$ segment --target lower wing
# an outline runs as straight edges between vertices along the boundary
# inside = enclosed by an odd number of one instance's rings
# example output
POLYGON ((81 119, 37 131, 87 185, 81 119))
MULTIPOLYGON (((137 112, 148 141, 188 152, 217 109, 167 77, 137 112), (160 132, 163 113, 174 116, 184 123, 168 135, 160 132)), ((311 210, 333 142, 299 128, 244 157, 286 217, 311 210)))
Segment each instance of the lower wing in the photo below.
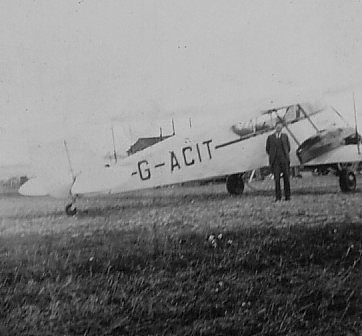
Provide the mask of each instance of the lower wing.
POLYGON ((310 166, 330 164, 345 162, 357 162, 362 160, 362 154, 359 154, 356 145, 343 145, 333 149, 305 163, 305 166, 310 166))

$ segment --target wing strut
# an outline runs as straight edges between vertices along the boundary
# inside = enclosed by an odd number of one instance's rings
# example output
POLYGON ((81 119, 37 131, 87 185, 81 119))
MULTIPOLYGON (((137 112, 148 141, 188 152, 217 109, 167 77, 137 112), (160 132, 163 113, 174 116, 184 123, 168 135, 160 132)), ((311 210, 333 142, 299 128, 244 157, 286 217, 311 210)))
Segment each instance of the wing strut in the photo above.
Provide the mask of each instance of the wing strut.
POLYGON ((116 164, 117 162, 117 154, 115 144, 114 130, 112 125, 111 129, 112 133, 113 148, 113 152, 115 161, 116 164))
POLYGON ((302 112, 306 118, 310 123, 316 131, 317 133, 320 132, 320 131, 317 126, 313 123, 310 117, 303 108, 299 105, 298 106, 299 108, 302 112))
POLYGON ((296 137, 293 133, 289 128, 287 124, 282 117, 280 117, 277 111, 278 110, 274 110, 275 113, 278 119, 279 120, 281 121, 286 129, 298 146, 300 146, 300 143, 296 137))
POLYGON ((75 174, 72 166, 70 157, 68 147, 66 142, 64 139, 64 144, 67 157, 70 170, 73 180, 73 184, 74 183, 76 179, 76 175, 75 174))
POLYGON ((359 155, 361 154, 360 149, 360 140, 358 132, 357 120, 357 116, 355 100, 355 94, 353 91, 353 97, 354 111, 355 125, 355 129, 357 144, 358 153, 359 155))

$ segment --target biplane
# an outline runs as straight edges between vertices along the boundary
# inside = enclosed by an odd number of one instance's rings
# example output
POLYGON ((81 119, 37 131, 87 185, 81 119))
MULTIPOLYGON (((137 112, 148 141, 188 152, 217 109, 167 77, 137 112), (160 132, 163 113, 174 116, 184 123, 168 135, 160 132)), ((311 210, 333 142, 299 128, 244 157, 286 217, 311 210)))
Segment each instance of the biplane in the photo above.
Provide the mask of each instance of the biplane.
MULTIPOLYGON (((225 122, 185 135, 176 135, 132 155, 107 168, 100 162, 88 162, 64 141, 57 150, 59 158, 55 159, 40 148, 44 158, 36 161, 38 174, 22 186, 19 191, 23 195, 48 195, 67 199, 65 210, 68 215, 76 214, 75 199, 83 195, 109 194, 176 184, 188 181, 226 176, 226 189, 230 194, 239 195, 244 192, 244 173, 252 171, 268 165, 268 159, 265 149, 267 136, 273 132, 276 121, 281 120, 284 125, 284 132, 288 134, 291 146, 290 159, 291 166, 318 167, 329 167, 338 175, 340 188, 344 192, 350 192, 356 189, 356 177, 353 167, 344 164, 362 161, 359 149, 360 136, 357 131, 357 127, 352 127, 336 109, 328 104, 319 101, 295 103, 266 109, 260 109, 250 112, 247 121, 240 121, 226 117, 225 122)), ((84 154, 86 151, 77 151, 84 154)))

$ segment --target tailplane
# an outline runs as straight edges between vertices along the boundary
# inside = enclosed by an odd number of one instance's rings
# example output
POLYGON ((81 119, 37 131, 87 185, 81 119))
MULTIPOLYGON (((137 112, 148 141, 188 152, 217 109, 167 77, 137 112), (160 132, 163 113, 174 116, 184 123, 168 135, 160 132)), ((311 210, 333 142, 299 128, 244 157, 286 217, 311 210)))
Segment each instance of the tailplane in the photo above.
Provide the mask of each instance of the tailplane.
POLYGON ((67 199, 71 194, 71 189, 76 179, 81 173, 83 168, 87 168, 93 166, 102 166, 102 162, 86 145, 74 140, 65 142, 63 140, 35 146, 30 151, 31 163, 35 176, 25 183, 19 190, 20 194, 28 196, 40 196, 49 195, 58 198, 67 199))

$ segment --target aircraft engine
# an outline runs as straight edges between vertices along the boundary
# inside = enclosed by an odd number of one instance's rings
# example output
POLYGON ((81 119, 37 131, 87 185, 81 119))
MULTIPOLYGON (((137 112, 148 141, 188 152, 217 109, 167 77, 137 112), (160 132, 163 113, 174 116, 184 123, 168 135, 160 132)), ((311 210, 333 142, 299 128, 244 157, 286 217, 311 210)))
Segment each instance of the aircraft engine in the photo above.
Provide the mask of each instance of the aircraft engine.
POLYGON ((345 140, 355 134, 355 129, 351 128, 335 128, 333 129, 323 130, 319 132, 315 135, 309 138, 302 143, 297 150, 297 155, 301 163, 304 164, 313 159, 341 145, 345 144, 345 140))

